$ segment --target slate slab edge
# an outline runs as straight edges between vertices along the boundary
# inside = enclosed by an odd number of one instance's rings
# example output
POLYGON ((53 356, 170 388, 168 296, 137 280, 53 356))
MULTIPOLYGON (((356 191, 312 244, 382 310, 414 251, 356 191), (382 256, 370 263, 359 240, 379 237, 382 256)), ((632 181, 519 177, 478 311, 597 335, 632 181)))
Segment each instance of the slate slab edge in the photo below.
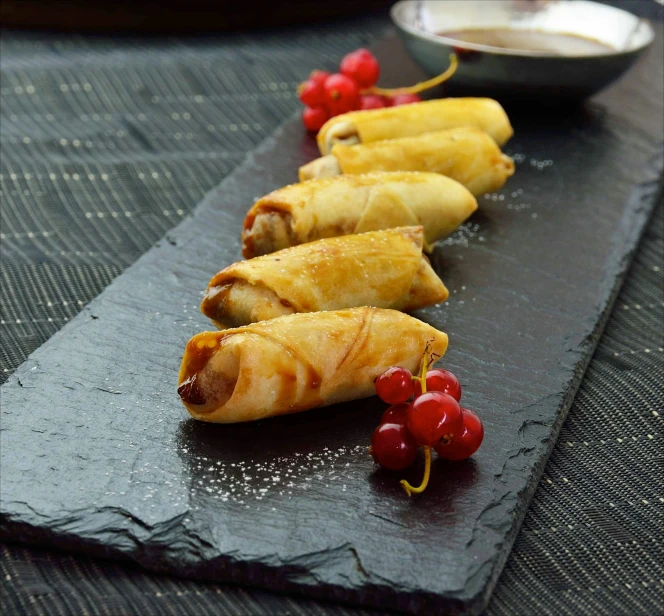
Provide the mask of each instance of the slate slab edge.
MULTIPOLYGON (((604 273, 598 310, 599 317, 594 327, 578 349, 568 349, 586 358, 577 365, 572 379, 563 397, 555 424, 550 427, 550 433, 539 438, 539 445, 547 446, 536 462, 530 484, 515 497, 509 498, 511 491, 507 488, 497 495, 480 516, 473 532, 473 541, 488 532, 493 522, 498 520, 513 507, 518 520, 506 537, 509 548, 505 550, 497 550, 495 559, 483 563, 483 567, 491 569, 486 575, 490 581, 471 579, 466 588, 468 613, 481 614, 488 604, 521 526, 527 510, 575 397, 591 359, 610 316, 643 234, 657 204, 664 191, 664 141, 652 159, 648 172, 649 178, 634 187, 629 197, 628 203, 612 241, 612 252, 604 273)), ((519 459, 533 452, 528 446, 520 449, 506 461, 503 471, 511 465, 518 464, 519 459)), ((536 406, 545 405, 548 397, 528 408, 530 413, 536 414, 536 406)), ((521 425, 537 424, 537 420, 528 419, 521 425)))

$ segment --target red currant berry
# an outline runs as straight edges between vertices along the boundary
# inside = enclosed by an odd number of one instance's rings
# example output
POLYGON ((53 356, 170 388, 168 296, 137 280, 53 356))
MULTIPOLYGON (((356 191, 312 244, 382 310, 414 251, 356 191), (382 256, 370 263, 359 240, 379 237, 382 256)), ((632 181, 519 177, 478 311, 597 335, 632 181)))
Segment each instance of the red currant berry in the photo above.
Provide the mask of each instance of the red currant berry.
POLYGON ((330 73, 325 71, 319 70, 315 70, 310 73, 309 81, 310 81, 319 85, 322 86, 327 78, 330 76, 330 73))
POLYGON ((476 414, 468 409, 461 408, 464 427, 462 433, 454 438, 450 443, 444 444, 440 444, 435 447, 436 452, 443 458, 454 461, 467 459, 475 453, 479 448, 483 440, 484 432, 482 422, 476 414))
POLYGON ((439 369, 434 369, 427 372, 426 379, 426 387, 427 391, 437 391, 446 393, 454 398, 457 402, 460 401, 462 390, 459 382, 456 376, 447 370, 439 369))
POLYGON ((390 406, 383 414, 380 422, 381 424, 392 423, 405 426, 407 423, 407 415, 410 404, 406 403, 401 403, 390 406))
POLYGON ((358 87, 353 80, 346 76, 341 74, 333 74, 324 81, 325 103, 332 116, 358 109, 360 104, 358 87))
POLYGON ((360 97, 360 109, 364 110, 369 109, 378 109, 386 107, 387 105, 383 97, 378 95, 364 95, 360 97))
POLYGON ((434 446, 444 442, 450 442, 456 435, 460 435, 463 429, 463 422, 461 410, 456 400, 447 394, 435 391, 425 393, 415 399, 409 408, 407 427, 419 445, 434 446))
POLYGON ((342 60, 340 66, 340 72, 353 80, 362 89, 370 88, 377 82, 380 74, 380 67, 378 61, 372 53, 366 49, 361 48, 346 55, 342 60))
POLYGON ((402 367, 394 366, 389 368, 378 377, 375 382, 375 387, 377 395, 385 402, 389 404, 398 404, 406 401, 413 395, 414 391, 412 376, 410 371, 402 367))
POLYGON ((392 106, 397 106, 414 103, 421 102, 422 100, 420 96, 416 94, 398 94, 392 97, 392 106))
POLYGON ((298 93, 300 101, 305 105, 311 107, 319 107, 325 104, 325 93, 322 84, 315 82, 312 80, 307 80, 299 89, 298 93))
POLYGON ((401 470, 406 468, 412 464, 415 459, 418 449, 417 444, 405 426, 392 423, 380 424, 374 431, 371 440, 371 445, 370 452, 376 462, 387 469, 394 470, 401 470))
POLYGON ((317 107, 313 108, 309 107, 304 108, 302 115, 303 124, 308 131, 317 132, 330 117, 328 112, 322 107, 317 107))

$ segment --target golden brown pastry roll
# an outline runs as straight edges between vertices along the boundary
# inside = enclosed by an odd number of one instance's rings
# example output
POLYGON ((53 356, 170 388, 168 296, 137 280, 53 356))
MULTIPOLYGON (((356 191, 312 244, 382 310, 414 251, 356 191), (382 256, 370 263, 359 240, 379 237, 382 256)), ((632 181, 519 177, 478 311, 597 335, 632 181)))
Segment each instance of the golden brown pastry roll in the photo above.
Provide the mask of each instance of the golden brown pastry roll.
POLYGON ((417 136, 350 146, 341 144, 334 145, 331 154, 315 160, 301 167, 299 173, 301 181, 316 178, 331 177, 342 174, 358 174, 380 171, 424 171, 438 173, 456 180, 465 186, 476 196, 498 190, 514 172, 514 161, 503 153, 492 138, 482 130, 471 127, 461 127, 452 129, 422 134, 417 136))
POLYGON ((212 278, 201 306, 203 313, 222 326, 236 327, 297 312, 312 312, 366 306, 412 311, 447 299, 448 291, 422 252, 424 238, 421 226, 385 230, 318 240, 230 265, 212 278))
POLYGON ((275 191, 257 201, 245 218, 242 237, 244 258, 250 258, 319 239, 403 226, 420 225, 424 227, 425 247, 452 232, 477 209, 477 201, 469 191, 455 180, 433 173, 394 172, 343 176, 294 184, 275 191))
POLYGON ((500 147, 514 134, 508 117, 501 105, 495 100, 487 98, 445 98, 412 104, 373 110, 354 111, 336 116, 327 121, 320 130, 317 137, 318 145, 322 155, 330 154, 333 146, 338 143, 350 145, 407 137, 463 126, 470 126, 478 128, 490 135, 500 147))
POLYGON ((447 335, 420 321, 401 312, 376 308, 364 307, 338 311, 293 314, 235 329, 197 334, 187 343, 180 371, 178 392, 186 408, 194 418, 217 423, 231 423, 255 420, 371 396, 374 392, 374 379, 390 366, 399 365, 416 372, 422 359, 426 344, 430 343, 430 352, 442 357, 448 344, 447 335))

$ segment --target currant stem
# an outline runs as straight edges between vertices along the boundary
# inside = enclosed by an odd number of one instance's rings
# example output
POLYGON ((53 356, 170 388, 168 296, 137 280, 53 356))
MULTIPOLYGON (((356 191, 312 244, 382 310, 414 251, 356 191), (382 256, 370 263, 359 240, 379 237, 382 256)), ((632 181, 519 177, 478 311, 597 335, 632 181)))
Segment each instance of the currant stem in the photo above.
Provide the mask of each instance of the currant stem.
POLYGON ((431 466, 431 447, 424 447, 425 459, 425 467, 423 479, 419 487, 412 487, 407 480, 401 480, 400 484, 404 489, 408 496, 421 493, 425 490, 429 482, 431 466))
POLYGON ((426 385, 426 377, 428 366, 426 354, 427 356, 427 350, 426 349, 424 355, 422 362, 422 366, 419 377, 414 376, 410 377, 414 380, 419 382, 421 387, 421 393, 423 394, 427 392, 426 385))
MULTIPOLYGON (((425 490, 429 482, 431 466, 431 447, 425 445, 424 449, 425 457, 425 467, 423 479, 419 487, 412 487, 407 480, 401 480, 400 484, 409 496, 421 493, 425 490)), ((421 390, 422 394, 426 393, 426 377, 428 368, 430 361, 433 362, 433 357, 429 361, 427 356, 429 349, 429 344, 427 343, 422 360, 422 365, 419 377, 412 376, 412 379, 420 382, 421 390)))
POLYGON ((427 389, 426 388, 426 378, 428 366, 427 358, 425 353, 425 357, 423 358, 423 362, 421 371, 420 380, 422 394, 426 393, 427 389))
POLYGON ((409 87, 388 89, 375 86, 362 92, 364 94, 368 93, 388 96, 396 94, 417 94, 421 92, 434 87, 443 83, 452 77, 456 71, 458 66, 458 60, 456 54, 450 54, 450 66, 445 72, 433 78, 409 87))

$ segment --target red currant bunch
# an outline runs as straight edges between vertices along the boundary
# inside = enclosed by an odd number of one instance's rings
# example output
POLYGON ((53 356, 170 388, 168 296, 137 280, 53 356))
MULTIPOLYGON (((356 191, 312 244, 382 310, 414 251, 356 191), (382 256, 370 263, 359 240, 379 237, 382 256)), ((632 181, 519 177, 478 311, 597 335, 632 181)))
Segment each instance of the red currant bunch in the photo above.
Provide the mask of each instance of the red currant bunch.
POLYGON ((400 483, 409 495, 422 492, 426 487, 429 479, 432 447, 442 458, 455 461, 467 459, 475 453, 482 443, 484 432, 482 422, 475 413, 460 406, 461 388, 458 379, 448 371, 440 369, 427 370, 429 363, 426 350, 420 377, 416 377, 406 368, 395 366, 390 367, 375 380, 376 393, 384 401, 392 405, 384 412, 380 423, 372 435, 370 453, 378 464, 390 470, 403 470, 414 462, 419 447, 423 447, 425 454, 425 473, 421 486, 414 488, 405 480, 400 483))
POLYGON ((414 103, 423 100, 417 93, 438 85, 448 79, 456 69, 456 55, 452 59, 452 65, 446 72, 428 81, 407 88, 383 89, 376 86, 380 73, 380 65, 375 56, 368 49, 360 48, 346 55, 341 61, 338 73, 331 74, 325 71, 314 70, 306 81, 298 86, 298 94, 301 101, 305 106, 302 115, 303 124, 308 131, 316 132, 333 116, 356 110, 368 110, 414 103))
POLYGON ((361 91, 372 88, 378 79, 380 72, 379 63, 370 51, 362 48, 348 54, 342 59, 339 73, 331 74, 324 71, 313 71, 307 81, 300 85, 298 89, 299 98, 306 107, 303 112, 303 122, 308 131, 317 132, 330 117, 358 109, 370 109, 385 105, 379 96, 360 96, 361 91))

